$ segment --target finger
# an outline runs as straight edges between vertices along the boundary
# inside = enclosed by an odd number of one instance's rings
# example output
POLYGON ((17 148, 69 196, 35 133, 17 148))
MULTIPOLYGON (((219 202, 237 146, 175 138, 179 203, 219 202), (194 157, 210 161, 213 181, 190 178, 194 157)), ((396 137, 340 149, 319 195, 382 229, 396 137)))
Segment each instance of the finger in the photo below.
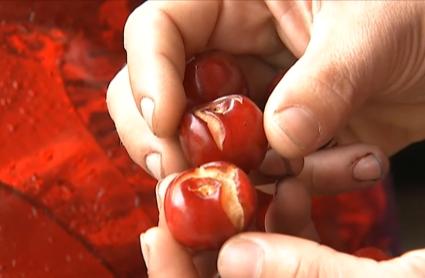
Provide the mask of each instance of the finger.
POLYGON ((252 233, 246 233, 233 238, 226 243, 219 254, 218 265, 219 272, 223 278, 230 277, 324 277, 365 277, 422 277, 425 273, 423 266, 425 262, 425 250, 404 256, 400 258, 379 263, 370 259, 359 258, 339 252, 319 244, 299 238, 274 234, 252 233))
POLYGON ((298 178, 302 181, 312 194, 332 194, 361 189, 366 187, 375 185, 379 180, 385 177, 389 169, 389 163, 388 159, 382 151, 374 146, 362 144, 354 144, 352 145, 342 146, 321 150, 306 157, 304 168, 298 178))
POLYGON ((111 82, 108 88, 107 99, 108 109, 116 127, 119 136, 122 142, 132 159, 156 179, 160 179, 171 173, 183 170, 188 167, 177 138, 159 138, 153 135, 145 121, 138 112, 132 96, 129 80, 127 67, 124 67, 111 82))
POLYGON ((281 56, 289 56, 286 61, 281 61, 278 67, 272 66, 266 59, 251 55, 244 55, 236 56, 237 61, 240 68, 247 82, 249 90, 249 96, 257 105, 261 110, 263 110, 269 96, 271 94, 270 85, 273 81, 278 71, 277 69, 281 69, 283 68, 288 69, 294 62, 290 58, 289 52, 281 51, 281 56))
POLYGON ((182 82, 184 75, 185 57, 204 49, 214 28, 218 14, 219 2, 215 1, 202 1, 194 3, 187 1, 149 1, 137 8, 130 16, 126 24, 124 33, 125 47, 127 53, 132 91, 138 108, 155 134, 162 137, 172 136, 177 128, 186 104, 186 100, 182 82))
MULTIPOLYGON (((312 152, 330 140, 333 135, 348 122, 353 110, 363 103, 372 91, 369 85, 377 80, 371 80, 373 67, 369 65, 377 60, 370 51, 371 47, 367 38, 374 36, 362 27, 352 28, 354 26, 360 26, 356 21, 355 25, 347 19, 337 23, 329 13, 329 9, 322 8, 319 13, 314 15, 314 23, 311 27, 311 38, 302 44, 306 46, 305 51, 299 60, 288 71, 275 89, 267 102, 264 115, 265 121, 265 131, 272 147, 283 156, 290 158, 304 156, 312 152), (349 28, 353 32, 346 32, 349 28)), ((288 23, 289 17, 281 17, 280 25, 288 23)), ((306 29, 303 33, 309 34, 310 23, 302 27, 306 29)), ((357 11, 346 18, 357 18, 357 11)), ((295 9, 305 9, 300 5, 293 5, 295 9)), ((362 24, 366 24, 364 15, 361 15, 362 24)), ((293 34, 287 34, 290 39, 295 39, 293 34)), ((301 12, 299 16, 305 16, 301 12)))
POLYGON ((300 236, 309 239, 318 240, 318 236, 311 218, 311 197, 310 193, 305 186, 302 181, 294 177, 285 179, 278 183, 275 196, 266 214, 265 228, 267 232, 278 233, 300 236))
POLYGON ((299 57, 303 54, 310 38, 310 31, 312 23, 312 11, 310 2, 294 1, 268 1, 266 3, 276 20, 276 28, 280 37, 286 46, 291 50, 293 54, 299 57))
POLYGON ((304 158, 287 159, 280 156, 274 149, 269 149, 267 152, 263 161, 259 168, 259 172, 267 176, 274 177, 291 176, 298 175, 303 168, 304 162, 304 158))
POLYGON ((143 256, 148 270, 148 276, 154 278, 167 277, 198 277, 196 270, 192 262, 192 258, 172 237, 168 230, 155 227, 150 229, 140 236, 140 239, 143 256))

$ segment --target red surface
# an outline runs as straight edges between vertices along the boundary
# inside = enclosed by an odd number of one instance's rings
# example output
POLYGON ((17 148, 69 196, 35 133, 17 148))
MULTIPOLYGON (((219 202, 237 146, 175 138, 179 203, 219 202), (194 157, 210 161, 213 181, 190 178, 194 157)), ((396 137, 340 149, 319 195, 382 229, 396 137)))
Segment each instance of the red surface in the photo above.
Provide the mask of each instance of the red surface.
MULTIPOLYGON (((2 71, 0 78, 0 185, 0 277, 142 277, 146 275, 138 240, 139 233, 156 223, 157 215, 154 188, 155 182, 131 161, 122 147, 106 109, 105 98, 106 87, 110 79, 126 61, 122 45, 122 33, 124 22, 133 5, 123 1, 104 1, 0 1, 0 67, 2 71)), ((356 250, 363 246, 377 246, 384 250, 395 242, 388 225, 390 202, 383 186, 368 192, 316 199, 313 213, 324 242, 341 250, 356 250)))
POLYGON ((0 4, 1 13, 6 13, 0 27, 0 40, 4 42, 0 50, 0 64, 3 72, 0 78, 0 143, 0 180, 5 183, 0 188, 1 204, 0 227, 7 227, 0 230, 0 275, 13 278, 16 273, 28 273, 47 270, 45 276, 57 277, 59 272, 66 276, 83 275, 87 277, 122 276, 142 276, 145 272, 138 242, 138 234, 156 223, 156 208, 154 194, 154 181, 133 164, 121 146, 113 125, 108 115, 105 102, 105 90, 109 81, 124 61, 124 53, 122 49, 122 28, 129 9, 128 4, 122 1, 98 2, 83 1, 79 2, 48 2, 6 3, 0 4), (27 217, 33 212, 38 212, 40 221, 27 217), (49 244, 40 244, 48 238, 55 239, 49 244))

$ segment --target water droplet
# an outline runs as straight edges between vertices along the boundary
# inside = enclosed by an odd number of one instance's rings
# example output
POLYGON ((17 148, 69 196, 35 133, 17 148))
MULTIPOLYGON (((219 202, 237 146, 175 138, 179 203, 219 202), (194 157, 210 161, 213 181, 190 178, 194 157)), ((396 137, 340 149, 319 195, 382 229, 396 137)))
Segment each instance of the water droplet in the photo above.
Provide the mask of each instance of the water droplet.
POLYGON ((44 267, 44 271, 47 272, 51 271, 50 270, 49 266, 45 265, 44 267))
POLYGON ((33 97, 35 94, 33 90, 31 89, 29 90, 28 91, 28 95, 29 97, 33 97))
POLYGON ((15 128, 16 127, 12 124, 7 124, 7 128, 10 133, 14 132, 15 128))
POLYGON ((97 193, 96 197, 96 201, 99 201, 104 194, 105 193, 105 189, 104 188, 100 188, 100 189, 97 193))
POLYGON ((85 259, 84 258, 84 257, 83 253, 79 253, 78 255, 78 259, 81 260, 85 259))
POLYGON ((35 119, 33 117, 29 117, 28 120, 29 124, 33 125, 35 123, 35 119))
POLYGON ((6 99, 2 98, 0 98, 0 105, 2 106, 6 106, 6 99))
POLYGON ((28 20, 31 24, 34 20, 35 16, 35 12, 33 11, 31 11, 28 18, 28 20))
POLYGON ((19 86, 19 84, 15 79, 12 83, 12 85, 13 89, 17 90, 19 86))
POLYGON ((6 100, 6 104, 9 105, 12 103, 12 99, 9 97, 7 97, 6 100))
POLYGON ((11 262, 12 267, 14 268, 16 265, 16 261, 14 258, 11 262))
POLYGON ((21 107, 20 106, 19 110, 18 110, 21 115, 25 115, 25 109, 21 107))
POLYGON ((48 243, 53 243, 53 237, 49 236, 47 239, 48 243))
POLYGON ((65 259, 67 263, 68 261, 68 263, 71 262, 71 256, 70 255, 66 255, 65 259))
POLYGON ((134 201, 134 205, 136 208, 140 207, 141 203, 141 198, 139 196, 135 196, 134 201))
POLYGON ((38 212, 36 208, 34 207, 32 207, 32 214, 34 217, 35 219, 38 215, 38 212))
POLYGON ((26 190, 28 190, 35 193, 35 192, 39 192, 43 184, 43 181, 35 174, 33 174, 29 179, 27 183, 25 185, 29 188, 26 190))

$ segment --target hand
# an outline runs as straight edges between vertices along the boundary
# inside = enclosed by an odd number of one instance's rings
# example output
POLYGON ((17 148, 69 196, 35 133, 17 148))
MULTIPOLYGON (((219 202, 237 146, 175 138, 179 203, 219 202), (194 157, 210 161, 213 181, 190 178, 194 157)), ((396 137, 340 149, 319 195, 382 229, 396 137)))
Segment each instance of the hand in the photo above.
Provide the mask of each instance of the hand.
POLYGON ((424 85, 425 65, 422 58, 425 54, 425 4, 419 1, 314 2, 286 1, 243 1, 154 1, 147 2, 134 11, 128 20, 125 30, 125 46, 128 56, 128 64, 111 83, 108 92, 108 107, 122 141, 133 160, 158 179, 187 167, 175 136, 185 105, 185 96, 182 85, 186 58, 210 48, 225 50, 238 55, 255 95, 259 94, 278 68, 285 67, 293 62, 288 54, 288 47, 299 59, 290 69, 271 96, 265 109, 265 129, 272 147, 281 156, 289 158, 301 157, 317 149, 335 136, 340 145, 359 141, 380 146, 389 156, 409 144, 425 137, 423 114, 425 107, 424 85), (281 113, 287 107, 299 108, 281 113))
POLYGON ((387 277, 424 277, 425 249, 409 252, 400 257, 387 261, 377 262, 371 259, 360 258, 339 252, 314 242, 290 236, 274 234, 252 233, 245 233, 237 236, 229 241, 220 252, 218 260, 218 269, 222 278, 257 277, 295 277, 299 278, 306 277, 387 277))
MULTIPOLYGON (((273 234, 244 234, 231 239, 220 252, 218 264, 218 269, 222 277, 251 277, 252 271, 248 275, 239 268, 240 264, 255 264, 247 261, 248 256, 238 254, 244 252, 244 246, 236 247, 232 245, 245 239, 257 241, 261 240, 269 245, 282 242, 290 247, 289 252, 298 251, 293 247, 298 244, 305 245, 305 255, 309 260, 313 260, 317 253, 307 253, 318 245, 306 240, 306 241, 289 236, 278 235, 277 233, 296 236, 314 241, 318 241, 318 237, 310 216, 310 202, 312 194, 337 193, 366 187, 371 185, 381 176, 385 175, 388 169, 388 162, 381 151, 364 145, 354 145, 318 151, 305 159, 305 167, 298 177, 285 179, 278 185, 275 197, 267 212, 265 225, 266 231, 273 234), (368 182, 359 183, 359 177, 364 180, 367 175, 368 182)), ((158 227, 152 228, 141 235, 142 250, 150 277, 212 277, 216 272, 218 250, 193 254, 176 242, 168 230, 164 215, 162 202, 168 185, 175 175, 170 175, 157 184, 157 194, 158 206, 160 214, 158 227)), ((267 259, 279 250, 269 249, 265 253, 267 259)), ((264 275, 264 277, 290 277, 278 273, 271 275, 264 275)), ((280 261, 276 259, 273 263, 276 270, 280 269, 280 261)), ((292 254, 298 256, 293 258, 301 258, 301 252, 292 254)), ((283 264, 293 262, 285 259, 283 264)), ((250 254, 255 257, 259 252, 250 254)), ((284 254, 285 248, 278 255, 284 254)), ((247 269, 247 265, 242 266, 247 269)))

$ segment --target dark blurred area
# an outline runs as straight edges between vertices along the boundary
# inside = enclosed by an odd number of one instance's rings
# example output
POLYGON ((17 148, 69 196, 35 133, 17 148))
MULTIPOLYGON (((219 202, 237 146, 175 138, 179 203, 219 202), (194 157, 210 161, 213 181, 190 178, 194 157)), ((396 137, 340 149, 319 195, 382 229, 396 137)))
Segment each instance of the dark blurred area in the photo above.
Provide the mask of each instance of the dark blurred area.
POLYGON ((401 243, 403 249, 408 250, 425 247, 425 204, 424 200, 425 194, 425 142, 419 142, 408 147, 391 158, 391 169, 393 176, 395 187, 395 196, 399 215, 401 243))

